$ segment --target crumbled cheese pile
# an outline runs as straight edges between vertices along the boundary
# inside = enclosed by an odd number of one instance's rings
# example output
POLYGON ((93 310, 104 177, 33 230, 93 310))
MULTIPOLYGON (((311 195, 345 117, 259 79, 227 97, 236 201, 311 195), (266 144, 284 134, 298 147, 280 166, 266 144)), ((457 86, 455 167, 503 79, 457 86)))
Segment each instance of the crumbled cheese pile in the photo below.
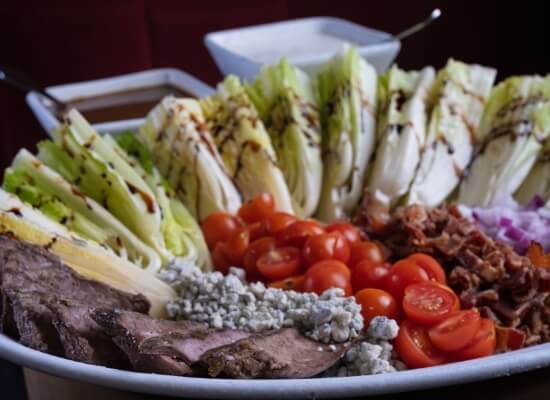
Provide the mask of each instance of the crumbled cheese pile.
POLYGON ((405 365, 397 359, 397 355, 394 351, 390 340, 396 339, 399 329, 396 321, 383 317, 376 317, 371 320, 366 337, 352 346, 338 364, 327 372, 324 376, 336 376, 340 377, 362 375, 377 374, 391 372, 406 369, 405 365))
POLYGON ((239 329, 255 332, 286 327, 296 327, 305 335, 317 341, 325 343, 334 342, 345 342, 358 336, 364 326, 360 307, 352 297, 345 297, 342 289, 329 289, 320 296, 313 293, 302 293, 271 288, 267 288, 261 283, 246 284, 244 280, 244 269, 231 268, 229 274, 225 276, 218 272, 203 273, 195 266, 179 261, 172 263, 160 276, 178 292, 178 298, 168 303, 166 307, 169 316, 173 319, 185 319, 208 323, 210 327, 218 329, 224 328, 239 329))

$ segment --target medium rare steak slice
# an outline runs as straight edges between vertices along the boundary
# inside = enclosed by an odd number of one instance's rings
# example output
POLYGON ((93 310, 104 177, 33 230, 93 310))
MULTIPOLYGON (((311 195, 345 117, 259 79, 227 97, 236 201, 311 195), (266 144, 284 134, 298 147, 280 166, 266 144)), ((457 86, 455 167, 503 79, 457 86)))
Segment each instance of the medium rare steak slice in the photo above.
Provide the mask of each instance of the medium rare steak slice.
POLYGON ((64 301, 59 301, 48 306, 53 313, 53 324, 57 332, 66 357, 73 360, 100 365, 105 365, 115 368, 124 369, 129 369, 129 362, 125 355, 113 342, 100 326, 95 322, 91 316, 93 310, 88 307, 64 301))
POLYGON ((107 309, 99 309, 92 312, 92 317, 105 331, 111 337, 113 341, 127 356, 134 369, 139 371, 173 375, 189 375, 194 373, 184 360, 178 357, 166 355, 148 354, 141 352, 139 346, 144 340, 180 329, 183 331, 188 330, 205 330, 204 326, 189 322, 178 322, 154 319, 139 313, 107 309))
POLYGON ((4 291, 7 300, 7 305, 11 311, 14 319, 15 329, 17 330, 19 341, 26 346, 41 351, 57 355, 63 355, 63 349, 56 330, 52 323, 52 319, 53 315, 47 304, 54 297, 38 293, 29 292, 21 293, 8 289, 4 291))
POLYGON ((128 294, 110 287, 102 283, 84 278, 62 263, 60 259, 43 248, 2 236, 0 236, 0 283, 3 290, 10 289, 20 292, 36 292, 48 294, 63 299, 75 301, 92 306, 106 306, 148 313, 150 305, 145 296, 128 294))
POLYGON ((337 362, 343 355, 348 346, 342 345, 324 345, 304 337, 295 328, 286 328, 280 330, 256 334, 232 344, 211 350, 204 354, 201 358, 201 362, 207 365, 209 375, 213 377, 222 376, 236 378, 304 378, 316 375, 326 370, 337 362))
POLYGON ((190 365, 197 363, 203 354, 212 349, 230 344, 251 336, 251 334, 245 331, 229 329, 224 330, 190 331, 184 332, 176 331, 163 335, 147 339, 142 342, 139 347, 143 353, 165 355, 174 355, 183 359, 190 365))
MULTIPOLYGON (((134 310, 140 312, 148 312, 150 305, 146 298, 141 295, 132 295, 112 288, 104 284, 83 278, 61 262, 59 258, 51 254, 43 248, 9 238, 5 236, 0 236, 0 291, 2 295, 1 326, 2 332, 20 340, 23 344, 35 349, 59 355, 65 354, 65 350, 78 343, 82 346, 86 338, 77 328, 74 318, 52 309, 53 305, 63 302, 91 307, 109 307, 134 310), (55 328, 64 329, 62 334, 55 328), (54 326, 54 319, 58 324, 54 326)), ((97 343, 93 340, 86 343, 92 348, 75 353, 66 354, 70 358, 77 357, 79 361, 99 363, 101 358, 88 358, 89 355, 102 353, 101 349, 93 348, 97 343)), ((113 352, 117 351, 116 347, 112 346, 113 352)))
MULTIPOLYGON (((135 368, 140 365, 145 366, 153 360, 156 368, 167 360, 178 360, 188 365, 194 365, 205 352, 211 349, 224 346, 250 336, 250 333, 238 330, 213 330, 200 323, 188 321, 179 321, 157 320, 142 314, 126 311, 96 310, 93 314, 93 318, 112 336, 114 341, 125 351, 135 368)), ((149 372, 162 372, 157 370, 153 371, 148 367, 149 372)))

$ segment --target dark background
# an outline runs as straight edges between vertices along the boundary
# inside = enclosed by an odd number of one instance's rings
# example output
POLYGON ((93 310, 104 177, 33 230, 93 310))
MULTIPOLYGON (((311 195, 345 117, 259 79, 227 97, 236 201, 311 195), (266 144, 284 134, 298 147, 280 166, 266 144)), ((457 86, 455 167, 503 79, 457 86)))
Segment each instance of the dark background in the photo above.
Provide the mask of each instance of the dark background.
MULTIPOLYGON (((544 1, 493 1, 455 0, 433 1, 428 0, 402 1, 397 0, 359 1, 343 0, 271 1, 198 1, 154 0, 37 1, 5 0, 0 8, 0 64, 18 69, 44 86, 99 78, 159 67, 178 67, 214 85, 221 77, 202 42, 204 34, 210 31, 300 17, 321 15, 342 17, 367 26, 394 33, 426 17, 435 6, 442 9, 443 17, 429 29, 406 40, 397 61, 404 68, 419 68, 429 64, 439 67, 451 56, 457 59, 489 65, 498 68, 500 79, 513 74, 544 73, 550 71, 549 20, 544 1)), ((0 169, 6 167, 20 146, 30 148, 45 135, 26 105, 23 94, 10 88, 0 86, 0 169)), ((0 366, 0 391, 3 398, 18 399, 20 378, 16 371, 0 366)))

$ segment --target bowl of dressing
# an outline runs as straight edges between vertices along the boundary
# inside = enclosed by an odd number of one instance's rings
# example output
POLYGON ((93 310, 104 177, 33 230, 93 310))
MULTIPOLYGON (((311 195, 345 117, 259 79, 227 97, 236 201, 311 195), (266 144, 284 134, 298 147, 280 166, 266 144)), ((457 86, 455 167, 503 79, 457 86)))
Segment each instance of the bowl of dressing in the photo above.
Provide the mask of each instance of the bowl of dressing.
POLYGON ((205 44, 223 75, 234 74, 246 80, 252 80, 264 64, 276 63, 283 57, 306 72, 313 73, 324 63, 335 54, 341 51, 347 46, 355 46, 361 56, 371 64, 380 73, 386 70, 396 57, 400 49, 400 41, 390 34, 365 27, 343 19, 328 17, 313 17, 208 33, 204 39, 205 44))
MULTIPOLYGON (((213 94, 214 89, 198 79, 178 69, 170 68, 161 68, 96 80, 48 87, 46 91, 72 108, 77 108, 99 133, 109 133, 114 134, 129 130, 136 130, 143 122, 149 111, 165 96, 201 98, 213 94)), ((50 135, 57 126, 61 117, 54 104, 48 99, 35 92, 30 92, 26 98, 27 103, 42 126, 50 135)))

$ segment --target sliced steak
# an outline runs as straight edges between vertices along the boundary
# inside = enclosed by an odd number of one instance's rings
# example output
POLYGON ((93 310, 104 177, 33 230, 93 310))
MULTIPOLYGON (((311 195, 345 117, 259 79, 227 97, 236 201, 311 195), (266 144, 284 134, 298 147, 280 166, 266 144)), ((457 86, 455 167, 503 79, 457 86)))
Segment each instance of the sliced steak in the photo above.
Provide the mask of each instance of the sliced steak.
POLYGON ((101 283, 84 278, 62 263, 60 259, 43 248, 2 236, 0 236, 0 282, 3 290, 10 289, 20 292, 36 292, 55 296, 61 299, 76 301, 93 306, 107 306, 147 313, 150 307, 148 300, 144 296, 125 293, 101 283))
POLYGON ((139 345, 145 340, 180 329, 184 331, 189 330, 205 330, 204 326, 189 322, 178 322, 163 320, 156 320, 143 314, 107 309, 99 309, 92 312, 92 317, 105 331, 119 348, 125 353, 134 369, 139 371, 173 375, 189 375, 194 373, 183 359, 175 356, 151 354, 147 354, 140 351, 139 345))
MULTIPOLYGON (((126 311, 115 311, 103 309, 94 311, 93 317, 106 331, 127 355, 135 368, 146 369, 150 372, 163 372, 157 369, 168 361, 172 362, 176 360, 191 366, 196 363, 205 352, 211 349, 227 345, 252 335, 244 331, 234 330, 213 330, 200 323, 188 321, 179 321, 157 320, 142 314, 126 311), (150 370, 152 361, 155 370, 150 370)), ((191 371, 186 371, 187 375, 191 371)))
POLYGON ((197 363, 203 354, 212 349, 230 344, 251 336, 250 333, 239 330, 227 329, 218 331, 214 330, 210 330, 200 331, 201 330, 183 332, 175 331, 168 334, 150 338, 145 340, 139 345, 140 351, 147 354, 174 355, 183 359, 190 365, 197 363))
POLYGON ((47 305, 49 301, 53 301, 53 297, 32 292, 20 293, 8 289, 4 291, 7 299, 7 305, 13 314, 14 324, 17 331, 19 341, 26 346, 41 351, 57 355, 63 355, 63 348, 56 330, 52 323, 53 314, 47 305))
MULTIPOLYGON (((78 333, 78 325, 73 318, 57 309, 52 309, 53 305, 63 302, 91 307, 110 307, 147 313, 151 304, 141 295, 132 295, 112 288, 104 284, 86 279, 62 263, 59 258, 40 247, 6 237, 0 235, 0 289, 2 296, 1 325, 2 332, 20 340, 23 344, 38 350, 58 355, 66 355, 70 358, 77 357, 76 353, 72 352, 71 345, 78 343, 83 346, 84 335, 70 336, 78 333), (61 333, 55 328, 64 329, 61 333), (67 348, 70 354, 64 353, 67 348), (57 322, 54 326, 54 318, 57 322)), ((101 362, 99 358, 87 358, 86 355, 103 353, 101 349, 89 349, 86 351, 82 350, 78 355, 79 361, 96 363, 101 362)), ((87 344, 93 348, 97 343, 93 340, 87 344)))
POLYGON ((72 360, 122 369, 128 369, 130 365, 128 360, 124 353, 118 348, 100 326, 95 322, 91 316, 93 310, 88 307, 64 301, 59 301, 48 306, 53 313, 53 324, 57 332, 66 357, 72 360))
POLYGON ((286 328, 280 330, 256 334, 232 344, 223 347, 210 350, 201 357, 201 362, 208 366, 208 374, 213 377, 221 376, 235 378, 304 378, 314 376, 326 370, 337 362, 343 355, 348 345, 333 345, 332 350, 330 345, 324 345, 306 338, 293 328, 286 328))

